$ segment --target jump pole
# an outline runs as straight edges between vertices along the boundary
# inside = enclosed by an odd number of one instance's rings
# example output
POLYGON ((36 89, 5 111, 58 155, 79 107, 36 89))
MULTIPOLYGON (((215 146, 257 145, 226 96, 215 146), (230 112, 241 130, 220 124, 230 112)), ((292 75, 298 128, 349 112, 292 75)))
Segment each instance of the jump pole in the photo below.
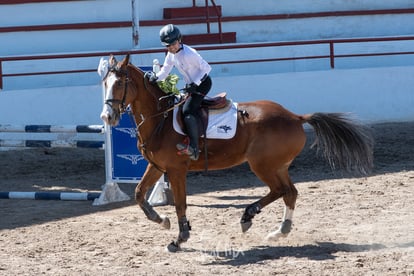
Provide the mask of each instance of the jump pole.
POLYGON ((98 149, 103 147, 104 142, 102 141, 73 140, 69 141, 61 140, 0 140, 0 147, 17 148, 98 148, 98 149))
POLYGON ((0 192, 0 199, 21 199, 44 200, 64 200, 71 201, 94 200, 99 197, 101 193, 95 192, 37 192, 16 192, 10 191, 12 192, 0 192))
MULTIPOLYGON (((0 124, 0 133, 82 133, 84 134, 89 133, 94 134, 92 133, 102 134, 104 131, 104 125, 22 125, 0 124)), ((95 140, 67 139, 65 140, 61 139, 45 140, 21 139, 19 140, 15 139, 0 139, 0 147, 22 147, 61 148, 103 148, 103 141, 95 140)))
MULTIPOLYGON (((103 133, 104 129, 103 125, 22 125, 0 124, 0 133, 82 133, 103 133)), ((32 192, 10 191, 4 192, 0 191, 0 199, 19 199, 42 200, 54 200, 77 201, 90 201, 99 198, 101 194, 100 192, 50 192, 42 191, 32 192)), ((70 148, 103 148, 104 142, 96 140, 62 140, 58 139, 54 140, 32 140, 26 139, 16 140, 10 139, 8 140, 0 139, 0 147, 20 147, 31 148, 35 147, 39 148, 55 148, 59 147, 70 148)))
POLYGON ((18 125, 4 124, 0 124, 0 132, 11 132, 42 133, 103 133, 104 129, 104 125, 18 125))

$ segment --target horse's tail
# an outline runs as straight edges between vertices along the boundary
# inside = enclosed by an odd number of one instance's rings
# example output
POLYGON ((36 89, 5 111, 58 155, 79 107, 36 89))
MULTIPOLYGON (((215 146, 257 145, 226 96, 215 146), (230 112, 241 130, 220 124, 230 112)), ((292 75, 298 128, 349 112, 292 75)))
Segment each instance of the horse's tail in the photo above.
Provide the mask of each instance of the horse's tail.
POLYGON ((316 113, 303 116, 303 119, 314 128, 316 136, 315 141, 311 147, 317 146, 318 151, 321 151, 323 156, 327 159, 330 165, 334 169, 339 168, 347 171, 365 175, 371 171, 373 166, 373 147, 374 141, 369 129, 351 120, 344 113, 316 113))

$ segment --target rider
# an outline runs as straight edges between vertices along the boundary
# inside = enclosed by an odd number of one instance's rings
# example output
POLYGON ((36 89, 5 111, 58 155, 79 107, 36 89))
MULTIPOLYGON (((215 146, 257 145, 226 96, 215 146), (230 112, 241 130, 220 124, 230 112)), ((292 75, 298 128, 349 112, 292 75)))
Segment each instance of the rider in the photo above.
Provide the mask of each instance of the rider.
POLYGON ((150 81, 153 82, 164 80, 169 74, 174 66, 175 66, 182 75, 186 84, 186 90, 189 96, 183 106, 184 123, 190 140, 189 145, 182 143, 177 144, 178 154, 183 154, 187 155, 193 160, 197 160, 199 156, 198 141, 199 136, 196 117, 202 101, 206 94, 210 91, 212 84, 211 78, 209 76, 211 69, 210 65, 200 56, 196 50, 181 42, 182 36, 180 30, 172 24, 168 24, 160 30, 160 39, 162 44, 167 47, 168 51, 163 66, 159 72, 150 76, 150 81))

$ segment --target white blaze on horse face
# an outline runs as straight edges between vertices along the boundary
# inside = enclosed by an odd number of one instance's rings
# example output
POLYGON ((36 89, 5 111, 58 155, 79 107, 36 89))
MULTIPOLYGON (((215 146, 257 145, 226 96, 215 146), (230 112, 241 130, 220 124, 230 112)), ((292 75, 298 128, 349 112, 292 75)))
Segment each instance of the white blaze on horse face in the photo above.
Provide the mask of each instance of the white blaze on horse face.
POLYGON ((106 103, 110 103, 113 98, 113 87, 117 80, 117 77, 113 74, 109 74, 105 82, 106 86, 105 93, 105 99, 103 107, 103 109, 100 116, 103 121, 108 124, 110 124, 111 118, 113 118, 113 113, 114 113, 111 106, 106 103))

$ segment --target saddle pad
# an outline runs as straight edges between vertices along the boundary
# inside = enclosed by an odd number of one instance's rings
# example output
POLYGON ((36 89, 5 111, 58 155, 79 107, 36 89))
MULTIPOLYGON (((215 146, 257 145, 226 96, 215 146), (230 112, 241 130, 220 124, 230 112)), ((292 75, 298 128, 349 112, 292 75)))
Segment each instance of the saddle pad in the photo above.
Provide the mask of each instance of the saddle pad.
MULTIPOLYGON (((233 102, 232 101, 231 106, 227 111, 218 114, 216 109, 212 114, 209 110, 209 115, 208 124, 206 132, 207 139, 229 139, 233 138, 236 132, 237 122, 237 103, 233 102)), ((180 134, 185 135, 178 122, 177 119, 178 108, 175 108, 173 112, 173 127, 176 132, 180 134)))

